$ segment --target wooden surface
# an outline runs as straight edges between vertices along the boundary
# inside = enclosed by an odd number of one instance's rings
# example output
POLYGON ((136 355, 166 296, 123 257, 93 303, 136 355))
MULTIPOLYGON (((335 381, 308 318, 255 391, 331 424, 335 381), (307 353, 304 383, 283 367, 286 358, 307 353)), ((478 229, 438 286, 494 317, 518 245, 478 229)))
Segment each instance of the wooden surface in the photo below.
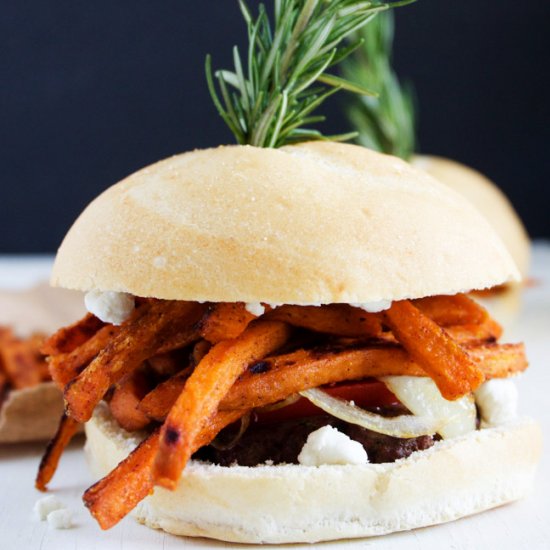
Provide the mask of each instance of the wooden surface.
MULTIPOLYGON (((32 510, 35 501, 42 495, 33 488, 33 480, 42 449, 41 444, 32 444, 0 447, 0 549, 61 550, 111 550, 171 549, 180 548, 232 548, 236 546, 202 539, 182 539, 148 529, 127 518, 111 531, 102 533, 81 503, 81 494, 93 481, 87 470, 81 447, 82 440, 73 445, 63 458, 59 473, 52 484, 52 492, 74 512, 75 526, 68 530, 51 530, 46 523, 34 518, 32 510)), ((530 498, 520 502, 452 523, 374 539, 322 544, 323 549, 373 548, 377 550, 456 549, 550 549, 550 462, 545 452, 539 471, 536 485, 530 498)), ((518 382, 520 390, 520 413, 537 418, 541 422, 546 442, 550 436, 550 416, 548 392, 550 385, 550 243, 535 244, 532 273, 533 283, 524 293, 522 309, 518 319, 507 331, 508 341, 525 340, 532 366, 518 382)), ((10 286, 15 282, 19 288, 22 280, 36 282, 38 275, 44 275, 49 260, 43 258, 37 263, 0 257, 0 286, 10 286), (19 270, 24 270, 25 274, 18 275, 19 270)))

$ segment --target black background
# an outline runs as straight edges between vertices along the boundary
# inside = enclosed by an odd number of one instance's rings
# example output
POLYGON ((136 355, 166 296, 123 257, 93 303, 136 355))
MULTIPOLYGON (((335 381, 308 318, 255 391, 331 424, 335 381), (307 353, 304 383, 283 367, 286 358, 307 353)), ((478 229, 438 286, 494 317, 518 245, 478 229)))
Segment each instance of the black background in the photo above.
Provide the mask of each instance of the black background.
MULTIPOLYGON (((215 67, 229 67, 231 45, 244 43, 244 26, 235 0, 105 0, 83 1, 3 0, 0 16, 0 183, 0 253, 54 251, 69 226, 88 201, 111 184, 142 166, 166 156, 189 149, 230 142, 232 138, 214 110, 206 90, 203 63, 206 53, 213 54, 215 67)), ((549 63, 550 3, 546 0, 420 0, 415 4, 398 10, 395 62, 398 73, 415 81, 420 107, 420 147, 423 152, 447 156, 479 169, 500 185, 511 198, 533 237, 550 236, 549 63)), ((342 96, 328 105, 326 131, 347 131, 349 127, 341 113, 342 96)))

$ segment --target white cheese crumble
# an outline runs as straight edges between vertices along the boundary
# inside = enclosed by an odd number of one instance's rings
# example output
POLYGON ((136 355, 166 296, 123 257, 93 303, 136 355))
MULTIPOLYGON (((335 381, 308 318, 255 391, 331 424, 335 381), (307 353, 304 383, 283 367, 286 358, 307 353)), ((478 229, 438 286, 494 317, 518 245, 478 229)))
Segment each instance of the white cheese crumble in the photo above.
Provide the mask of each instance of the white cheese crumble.
POLYGON ((52 512, 64 508, 64 506, 54 495, 50 495, 45 497, 41 498, 35 502, 34 507, 34 511, 37 517, 42 521, 46 520, 48 515, 52 512))
POLYGON ((504 379, 492 379, 482 384, 474 393, 476 402, 480 411, 482 421, 488 425, 498 425, 514 419, 517 415, 518 395, 518 391, 515 384, 512 380, 504 379))
POLYGON ((72 527, 73 523, 72 513, 69 509, 65 508, 60 509, 50 512, 47 516, 47 520, 48 524, 51 528, 58 529, 68 529, 72 527))
POLYGON ((350 303, 349 305, 363 310, 369 313, 376 313, 387 310, 391 307, 392 301, 390 300, 380 300, 375 302, 357 303, 350 303))
POLYGON ((104 322, 119 325, 128 319, 134 310, 135 304, 134 298, 132 295, 120 292, 92 290, 86 294, 84 300, 87 311, 93 314, 104 322))
POLYGON ((47 520, 48 525, 52 528, 57 529, 67 529, 73 526, 72 512, 60 501, 53 495, 50 495, 37 500, 34 506, 34 512, 41 521, 47 520))
POLYGON ((259 302, 252 302, 250 303, 246 303, 245 306, 246 311, 257 317, 262 316, 265 312, 265 307, 259 302))
POLYGON ((319 466, 325 464, 364 464, 368 463, 368 457, 366 451, 360 443, 351 439, 346 435, 331 426, 327 425, 309 434, 307 440, 298 456, 298 462, 303 465, 310 466, 319 466))

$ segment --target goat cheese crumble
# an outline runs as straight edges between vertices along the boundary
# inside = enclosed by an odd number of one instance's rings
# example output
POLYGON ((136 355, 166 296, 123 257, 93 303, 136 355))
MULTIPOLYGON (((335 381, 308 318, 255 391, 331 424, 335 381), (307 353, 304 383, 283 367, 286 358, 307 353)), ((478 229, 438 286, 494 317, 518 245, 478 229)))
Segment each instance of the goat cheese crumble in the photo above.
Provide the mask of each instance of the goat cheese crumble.
POLYGON ((48 514, 47 519, 48 524, 51 528, 58 529, 68 529, 72 527, 73 523, 72 517, 72 513, 69 509, 65 508, 61 508, 53 511, 48 514))
POLYGON ((262 316, 265 312, 265 307, 259 302, 252 302, 250 303, 246 303, 245 306, 246 311, 257 317, 262 316))
POLYGON ((61 509, 65 506, 54 496, 50 495, 45 497, 41 498, 35 502, 34 507, 34 511, 37 517, 42 521, 46 520, 48 515, 52 512, 61 509))
POLYGON ((298 462, 303 465, 310 466, 319 466, 325 464, 339 465, 352 464, 364 464, 368 463, 368 457, 366 451, 360 443, 351 439, 346 435, 331 426, 327 425, 309 434, 307 440, 298 456, 298 462))
POLYGON ((488 425, 498 425, 514 419, 517 415, 518 399, 518 391, 514 381, 507 379, 491 379, 482 384, 474 393, 476 402, 480 411, 482 421, 488 425))
POLYGON ((73 526, 72 512, 60 501, 54 495, 49 495, 36 501, 34 507, 34 511, 37 517, 42 521, 46 521, 51 528, 58 529, 67 529, 73 526))
POLYGON ((376 313, 387 310, 391 307, 392 301, 390 300, 380 300, 375 302, 357 303, 350 303, 349 305, 363 310, 369 313, 376 313))
POLYGON ((87 311, 98 317, 101 321, 115 325, 120 325, 130 317, 135 307, 134 297, 129 294, 112 291, 106 291, 92 290, 86 294, 84 300, 87 311))

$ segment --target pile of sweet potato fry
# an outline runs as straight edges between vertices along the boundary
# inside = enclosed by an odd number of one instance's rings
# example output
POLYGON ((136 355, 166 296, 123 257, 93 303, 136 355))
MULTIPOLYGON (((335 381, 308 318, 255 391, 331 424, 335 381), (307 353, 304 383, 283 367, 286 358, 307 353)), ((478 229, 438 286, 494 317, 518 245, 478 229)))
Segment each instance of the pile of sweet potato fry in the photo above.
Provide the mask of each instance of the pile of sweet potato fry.
POLYGON ((8 389, 19 390, 35 386, 50 379, 47 365, 44 355, 41 354, 40 349, 44 340, 44 336, 40 334, 35 334, 27 338, 17 337, 10 328, 0 326, 0 401, 8 389))
POLYGON ((40 466, 36 486, 43 490, 51 479, 64 448, 81 423, 89 420, 97 403, 106 399, 119 426, 131 431, 145 429, 151 434, 113 471, 85 492, 84 501, 103 529, 114 525, 158 486, 174 489, 192 453, 211 442, 224 427, 238 420, 254 409, 276 403, 304 390, 338 382, 393 375, 431 376, 446 399, 456 399, 473 391, 486 379, 509 376, 528 367, 522 344, 498 345, 501 329, 482 307, 463 294, 394 302, 389 310, 372 314, 348 305, 266 307, 266 312, 258 318, 248 312, 243 303, 202 304, 193 302, 141 299, 132 317, 121 326, 106 325, 91 315, 53 335, 42 348, 48 354, 52 378, 64 391, 66 412, 40 466))

